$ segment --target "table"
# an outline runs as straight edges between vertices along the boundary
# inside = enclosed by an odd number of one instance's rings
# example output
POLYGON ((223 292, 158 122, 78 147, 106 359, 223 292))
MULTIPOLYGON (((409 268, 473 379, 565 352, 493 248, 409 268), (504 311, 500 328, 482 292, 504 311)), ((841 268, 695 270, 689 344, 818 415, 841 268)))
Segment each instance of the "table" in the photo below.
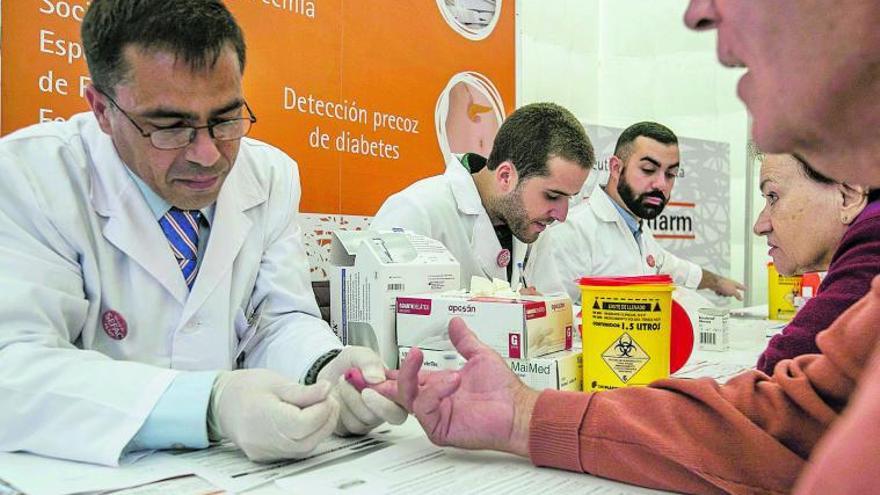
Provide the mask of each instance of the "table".
MULTIPOLYGON (((608 481, 587 475, 533 467, 528 460, 500 453, 463 451, 458 449, 442 449, 432 446, 415 420, 411 418, 403 426, 382 428, 373 438, 359 439, 362 443, 340 449, 320 465, 308 462, 266 466, 249 463, 235 447, 224 446, 188 453, 187 463, 196 461, 221 463, 228 468, 224 481, 233 478, 243 482, 238 485, 242 492, 264 495, 284 493, 315 493, 315 483, 344 482, 359 483, 372 491, 377 480, 368 478, 383 467, 405 460, 401 456, 413 455, 431 459, 432 464, 422 464, 428 473, 416 472, 420 480, 439 479, 436 470, 446 473, 450 470, 456 471, 455 479, 479 476, 482 481, 503 472, 505 479, 497 478, 497 492, 509 495, 536 491, 528 483, 554 483, 560 487, 577 485, 579 493, 609 493, 646 494, 659 492, 608 481), (285 482, 276 482, 277 477, 300 469, 285 482), (297 485, 300 481, 307 486, 300 489, 297 485), (514 480, 517 486, 504 486, 514 480)), ((730 320, 730 350, 722 352, 695 349, 687 364, 677 375, 703 376, 710 373, 722 380, 754 365, 769 336, 781 329, 781 323, 751 317, 733 316, 730 320)), ((197 494, 216 492, 215 486, 197 476, 186 476, 114 492, 129 495, 149 495, 162 493, 197 494)), ((0 495, 17 492, 6 491, 0 485, 0 495)), ((420 493, 432 493, 420 486, 420 493)), ((317 491, 326 492, 330 487, 322 487, 317 491)), ((350 489, 343 493, 360 493, 350 489)), ((442 484, 440 494, 448 487, 442 484)), ((66 461, 47 461, 61 463, 66 461)))

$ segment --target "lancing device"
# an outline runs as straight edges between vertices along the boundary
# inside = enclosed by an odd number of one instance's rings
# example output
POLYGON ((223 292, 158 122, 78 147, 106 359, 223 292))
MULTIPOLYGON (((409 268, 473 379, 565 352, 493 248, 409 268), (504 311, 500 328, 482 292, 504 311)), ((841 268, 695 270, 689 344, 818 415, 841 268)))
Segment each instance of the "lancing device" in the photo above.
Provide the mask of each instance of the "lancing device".
POLYGON ((344 375, 345 376, 345 380, 349 383, 359 392, 363 391, 363 389, 367 388, 369 384, 366 382, 360 369, 354 367, 347 370, 344 375))

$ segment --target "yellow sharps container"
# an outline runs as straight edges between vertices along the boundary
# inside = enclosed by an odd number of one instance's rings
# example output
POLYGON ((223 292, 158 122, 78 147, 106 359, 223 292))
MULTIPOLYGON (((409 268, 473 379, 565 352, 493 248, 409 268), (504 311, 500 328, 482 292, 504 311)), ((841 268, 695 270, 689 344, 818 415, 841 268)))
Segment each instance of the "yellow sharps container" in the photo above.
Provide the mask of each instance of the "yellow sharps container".
POLYGON ((800 294, 800 290, 802 283, 802 276, 783 276, 778 273, 773 262, 767 263, 768 277, 768 297, 769 319, 787 321, 792 319, 796 311, 794 304, 794 297, 800 294))
POLYGON ((658 379, 668 377, 670 372, 671 319, 672 309, 671 294, 674 288, 671 278, 667 275, 630 277, 585 277, 580 280, 582 295, 582 326, 584 378, 583 385, 585 391, 598 391, 631 386, 646 385, 658 379))

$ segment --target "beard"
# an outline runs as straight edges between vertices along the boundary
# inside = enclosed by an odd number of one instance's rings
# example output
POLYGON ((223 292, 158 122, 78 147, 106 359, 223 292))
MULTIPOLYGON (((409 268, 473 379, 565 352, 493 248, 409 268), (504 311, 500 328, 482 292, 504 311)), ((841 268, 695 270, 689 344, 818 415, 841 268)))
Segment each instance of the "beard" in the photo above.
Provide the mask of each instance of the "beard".
POLYGON ((638 217, 647 220, 651 220, 657 217, 663 210, 667 204, 668 200, 662 192, 658 191, 650 191, 636 196, 634 192, 626 181, 622 177, 618 184, 617 191, 627 208, 638 217), (657 198, 661 201, 659 205, 646 204, 644 200, 651 197, 657 198))
POLYGON ((531 220, 523 204, 521 190, 518 185, 515 190, 508 195, 495 200, 493 206, 494 214, 505 222, 510 229, 513 236, 524 243, 529 244, 537 240, 540 232, 535 232, 530 229, 532 225, 535 221, 540 221, 548 225, 553 222, 553 219, 539 220, 531 220))

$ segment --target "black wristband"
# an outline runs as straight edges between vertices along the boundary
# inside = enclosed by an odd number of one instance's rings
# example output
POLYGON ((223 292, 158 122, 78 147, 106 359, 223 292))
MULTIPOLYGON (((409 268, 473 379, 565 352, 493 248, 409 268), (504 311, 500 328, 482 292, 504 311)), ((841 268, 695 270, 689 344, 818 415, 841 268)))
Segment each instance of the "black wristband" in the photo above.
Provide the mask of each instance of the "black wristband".
POLYGON ((313 385, 317 380, 319 372, 323 369, 323 367, 338 355, 342 349, 334 349, 329 351, 318 358, 313 364, 306 374, 303 381, 304 385, 313 385))

